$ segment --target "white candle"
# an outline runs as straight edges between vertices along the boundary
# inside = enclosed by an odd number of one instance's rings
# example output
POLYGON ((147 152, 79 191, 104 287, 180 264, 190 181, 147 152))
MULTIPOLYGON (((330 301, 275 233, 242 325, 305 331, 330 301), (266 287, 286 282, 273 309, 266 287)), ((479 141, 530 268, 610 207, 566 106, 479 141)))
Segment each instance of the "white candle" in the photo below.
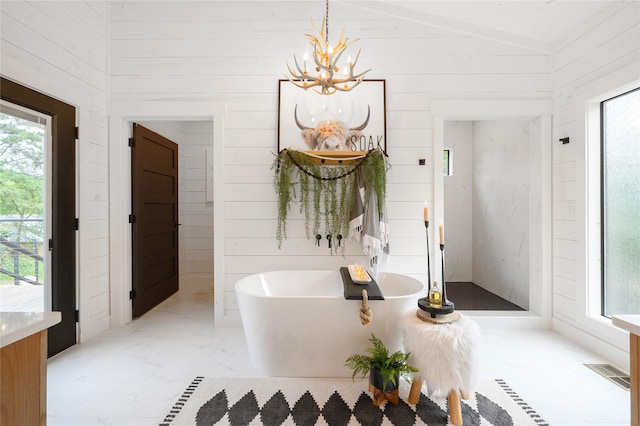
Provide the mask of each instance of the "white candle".
POLYGON ((439 227, 439 235, 440 245, 444 245, 444 237, 443 224, 440 224, 439 227))
POLYGON ((429 216, 427 204, 425 201, 424 212, 424 221, 427 222, 429 221, 429 216))

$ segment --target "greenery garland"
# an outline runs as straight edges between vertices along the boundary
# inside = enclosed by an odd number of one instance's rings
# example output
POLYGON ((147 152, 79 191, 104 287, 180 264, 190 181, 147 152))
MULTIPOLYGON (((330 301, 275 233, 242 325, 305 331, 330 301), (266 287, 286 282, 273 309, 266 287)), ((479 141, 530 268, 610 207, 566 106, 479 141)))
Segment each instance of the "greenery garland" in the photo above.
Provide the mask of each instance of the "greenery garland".
MULTIPOLYGON (((338 246, 336 236, 341 235, 345 238, 349 236, 350 230, 349 225, 351 209, 353 205, 355 172, 360 169, 364 179, 366 191, 376 191, 379 212, 383 216, 386 197, 386 172, 389 167, 386 155, 379 149, 369 151, 366 156, 359 160, 353 165, 322 165, 315 162, 303 151, 284 149, 277 155, 272 167, 275 171, 274 178, 274 185, 278 198, 278 214, 276 236, 279 248, 287 237, 286 224, 293 201, 299 202, 299 210, 305 219, 305 230, 307 239, 319 233, 322 224, 326 233, 332 236, 331 254, 336 253, 338 246)), ((365 199, 371 194, 366 192, 365 199)), ((340 244, 343 250, 346 245, 340 244)))

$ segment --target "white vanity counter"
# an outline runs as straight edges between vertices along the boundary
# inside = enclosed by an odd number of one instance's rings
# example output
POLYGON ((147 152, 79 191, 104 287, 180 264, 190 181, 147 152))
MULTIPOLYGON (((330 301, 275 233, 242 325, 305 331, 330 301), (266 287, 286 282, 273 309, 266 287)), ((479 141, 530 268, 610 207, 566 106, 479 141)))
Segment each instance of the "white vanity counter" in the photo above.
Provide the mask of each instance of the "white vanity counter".
POLYGON ((640 315, 636 314, 623 314, 619 315, 614 315, 612 318, 612 324, 625 330, 631 333, 636 335, 640 335, 640 315))
POLYGON ((0 312, 0 348, 7 346, 20 340, 53 326, 61 321, 61 312, 0 312))

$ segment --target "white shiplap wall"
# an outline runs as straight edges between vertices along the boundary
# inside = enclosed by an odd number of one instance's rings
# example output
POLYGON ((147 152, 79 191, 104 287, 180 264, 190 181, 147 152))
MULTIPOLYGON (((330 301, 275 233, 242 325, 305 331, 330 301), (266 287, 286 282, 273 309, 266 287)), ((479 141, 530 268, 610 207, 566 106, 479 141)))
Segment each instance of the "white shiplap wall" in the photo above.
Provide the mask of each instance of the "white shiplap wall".
POLYGON ((587 267, 586 260, 586 217, 584 189, 586 184, 585 167, 585 149, 581 144, 584 121, 578 114, 582 114, 584 100, 576 99, 576 94, 597 80, 629 66, 635 67, 637 79, 640 79, 640 3, 636 1, 610 8, 573 36, 556 45, 554 55, 554 141, 569 136, 573 142, 566 145, 554 143, 553 154, 553 304, 554 328, 574 338, 579 337, 588 340, 589 335, 597 338, 591 346, 597 351, 600 341, 607 341, 616 330, 610 329, 603 333, 588 324, 586 310, 587 267))
MULTIPOLYGON (((271 166, 277 146, 277 98, 278 80, 284 77, 285 61, 292 61, 294 52, 300 55, 306 44, 303 34, 312 30, 309 18, 320 19, 324 11, 305 2, 130 2, 111 5, 111 95, 114 100, 204 99, 228 102, 224 139, 224 170, 215 172, 224 180, 225 219, 224 266, 225 288, 224 315, 238 315, 233 284, 248 273, 278 269, 336 268, 354 260, 359 253, 352 243, 347 249, 347 259, 329 255, 326 247, 318 248, 304 237, 303 225, 296 215, 289 225, 289 238, 278 251, 275 238, 276 207, 271 166)), ((424 200, 433 203, 433 143, 430 101, 443 98, 544 99, 551 97, 551 55, 485 39, 457 34, 412 22, 391 18, 338 3, 332 6, 332 28, 336 34, 345 26, 349 37, 360 37, 361 67, 374 69, 367 78, 384 78, 387 83, 387 143, 392 165, 389 177, 388 198, 392 254, 387 269, 422 277, 426 275, 424 232, 421 215, 424 200), (427 158, 427 166, 418 166, 418 158, 427 158)))
MULTIPOLYGON (((275 245, 275 206, 270 167, 276 145, 277 80, 283 78, 284 63, 306 46, 302 34, 310 30, 309 16, 319 21, 323 12, 303 2, 113 2, 43 2, 0 2, 1 21, 0 72, 7 77, 78 106, 81 133, 79 147, 79 192, 80 240, 79 285, 82 338, 88 337, 105 328, 108 320, 107 161, 106 99, 109 93, 112 100, 215 100, 229 102, 224 135, 224 169, 216 175, 224 181, 225 253, 224 262, 226 295, 225 314, 236 315, 233 282, 246 274, 266 269, 335 267, 348 262, 340 257, 331 257, 304 239, 301 223, 293 222, 289 230, 292 237, 279 252, 275 245)), ((555 48, 554 56, 480 38, 451 33, 428 26, 367 13, 339 2, 332 7, 332 29, 348 28, 347 36, 360 37, 362 68, 374 68, 368 77, 387 79, 388 143, 392 165, 388 205, 392 236, 392 258, 388 268, 423 277, 426 271, 420 211, 425 200, 433 202, 433 138, 429 102, 440 99, 555 99, 554 138, 573 135, 575 120, 574 89, 623 66, 639 63, 638 2, 632 2, 620 10, 609 9, 555 48), (417 166, 417 158, 427 158, 427 167, 417 166)), ((576 325, 576 294, 581 286, 575 280, 580 237, 575 218, 584 212, 576 211, 576 158, 575 145, 554 146, 553 161, 554 199, 554 318, 563 324, 576 325)))
POLYGON ((80 310, 80 337, 83 341, 108 327, 109 311, 108 204, 107 123, 106 112, 107 93, 108 7, 106 2, 93 1, 55 2, 4 1, 0 3, 0 71, 3 76, 75 106, 80 133, 77 162, 79 231, 78 236, 78 295, 80 310))
POLYGON ((186 122, 184 148, 180 153, 185 165, 180 171, 180 183, 181 187, 180 196, 180 252, 181 256, 180 275, 180 292, 187 298, 200 302, 211 299, 213 293, 213 274, 214 270, 213 253, 213 202, 207 200, 206 194, 207 186, 206 178, 208 162, 211 158, 207 159, 207 151, 212 151, 213 131, 213 122, 209 121, 186 122))

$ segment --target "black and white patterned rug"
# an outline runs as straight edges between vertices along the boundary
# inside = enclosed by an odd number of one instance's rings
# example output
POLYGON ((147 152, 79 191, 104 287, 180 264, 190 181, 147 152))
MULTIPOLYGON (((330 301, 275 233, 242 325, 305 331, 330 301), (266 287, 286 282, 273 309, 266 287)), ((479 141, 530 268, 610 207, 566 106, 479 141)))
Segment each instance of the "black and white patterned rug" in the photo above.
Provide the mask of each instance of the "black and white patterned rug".
MULTIPOLYGON (((229 425, 233 426, 258 425, 273 426, 286 425, 305 426, 310 425, 363 425, 367 426, 388 425, 402 426, 409 425, 449 425, 446 398, 428 398, 423 392, 417 405, 406 404, 409 386, 404 380, 399 390, 401 401, 397 406, 387 403, 380 407, 374 407, 367 380, 333 379, 235 378, 209 378, 197 377, 188 387, 159 426, 180 426, 229 425)), ((509 426, 548 425, 545 421, 501 379, 480 382, 472 399, 461 401, 464 426, 483 425, 509 426)))

